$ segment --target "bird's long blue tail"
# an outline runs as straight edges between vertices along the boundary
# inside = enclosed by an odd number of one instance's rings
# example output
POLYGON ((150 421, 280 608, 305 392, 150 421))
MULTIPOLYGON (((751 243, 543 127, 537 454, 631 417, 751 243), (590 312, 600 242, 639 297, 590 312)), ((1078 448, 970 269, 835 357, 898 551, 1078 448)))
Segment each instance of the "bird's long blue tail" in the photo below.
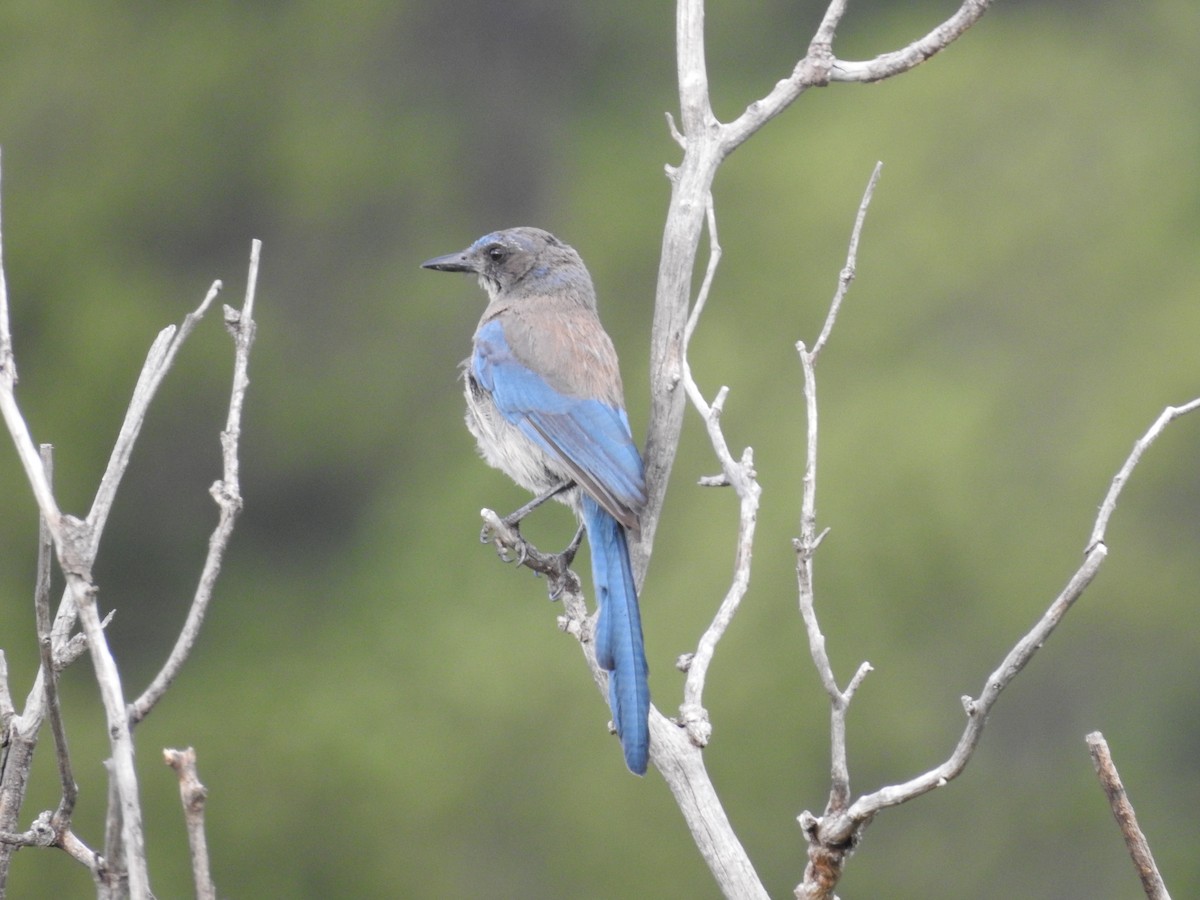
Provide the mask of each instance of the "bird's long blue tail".
POLYGON ((588 495, 583 500, 583 515, 591 549, 593 573, 599 611, 595 639, 596 654, 599 665, 609 671, 609 702, 628 768, 635 774, 644 775, 647 769, 649 736, 648 729, 649 696, 648 675, 637 595, 624 529, 615 519, 588 495))

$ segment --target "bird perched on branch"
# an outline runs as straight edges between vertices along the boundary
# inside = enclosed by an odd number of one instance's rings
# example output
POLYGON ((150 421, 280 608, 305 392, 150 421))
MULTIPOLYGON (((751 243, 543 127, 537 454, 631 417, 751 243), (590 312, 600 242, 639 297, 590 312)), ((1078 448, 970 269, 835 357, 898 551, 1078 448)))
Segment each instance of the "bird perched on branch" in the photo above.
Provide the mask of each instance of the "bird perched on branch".
MULTIPOLYGON (((591 551, 598 615, 594 638, 597 663, 609 673, 609 702, 628 768, 641 776, 647 769, 649 689, 637 594, 627 544, 627 533, 636 531, 646 498, 642 460, 631 436, 615 350, 598 319, 593 283, 577 251, 544 230, 522 226, 484 235, 463 251, 425 261, 425 269, 474 273, 490 299, 475 332, 472 355, 464 362, 466 421, 484 459, 536 495, 534 500, 505 520, 510 526, 551 496, 571 507, 586 531, 591 551)), ((582 536, 578 531, 566 552, 568 563, 582 536)))

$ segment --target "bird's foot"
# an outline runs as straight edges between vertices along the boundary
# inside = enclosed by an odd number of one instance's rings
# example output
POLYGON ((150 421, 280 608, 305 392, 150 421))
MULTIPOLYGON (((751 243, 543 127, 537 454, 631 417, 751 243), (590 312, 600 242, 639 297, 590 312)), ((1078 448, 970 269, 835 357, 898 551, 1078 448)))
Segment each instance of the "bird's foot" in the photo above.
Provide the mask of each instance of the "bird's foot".
POLYGON ((565 593, 577 593, 581 590, 578 578, 570 568, 582 541, 584 530, 581 525, 572 540, 561 553, 553 554, 543 553, 524 539, 519 530, 519 518, 516 514, 501 518, 493 510, 485 509, 480 512, 485 524, 480 533, 480 543, 493 544, 501 561, 529 567, 537 574, 547 576, 549 598, 553 601, 561 599, 565 593))
POLYGON ((509 516, 501 518, 492 511, 486 509, 481 512, 485 522, 480 534, 480 542, 484 544, 494 544, 500 559, 507 563, 514 563, 520 567, 529 557, 531 547, 519 532, 519 517, 509 516))

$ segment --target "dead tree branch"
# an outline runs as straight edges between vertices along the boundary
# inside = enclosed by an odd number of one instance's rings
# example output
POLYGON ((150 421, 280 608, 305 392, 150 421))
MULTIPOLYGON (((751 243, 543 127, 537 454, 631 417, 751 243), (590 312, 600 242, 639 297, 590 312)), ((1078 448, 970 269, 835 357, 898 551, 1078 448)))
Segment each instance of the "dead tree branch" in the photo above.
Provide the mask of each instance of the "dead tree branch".
POLYGON ((1136 815, 1114 763, 1107 742, 1099 731, 1087 735, 1086 740, 1098 777, 1109 801, 1110 807, 1121 831, 1148 900, 1170 900, 1170 896, 1160 875, 1148 842, 1137 821, 1136 815))
POLYGON ((1097 518, 1081 565, 1032 628, 1020 638, 986 680, 978 698, 962 697, 967 724, 952 754, 940 765, 906 782, 884 787, 862 796, 844 810, 830 809, 820 818, 807 811, 800 816, 800 823, 810 843, 810 862, 804 884, 796 890, 799 898, 828 898, 839 876, 847 851, 857 844, 863 830, 880 810, 903 803, 946 784, 963 772, 981 739, 987 717, 998 698, 1044 644, 1094 578, 1108 553, 1103 537, 1107 522, 1122 490, 1139 459, 1170 422, 1187 413, 1200 408, 1200 397, 1180 406, 1166 408, 1134 448, 1115 477, 1097 518))
POLYGON ((236 342, 233 387, 226 427, 221 436, 224 464, 223 478, 212 487, 221 513, 186 624, 163 670, 139 700, 127 707, 118 669, 103 631, 111 615, 101 618, 92 571, 101 536, 150 404, 182 344, 211 305, 221 286, 216 281, 197 309, 178 326, 166 327, 153 342, 89 513, 83 520, 61 512, 52 490, 49 448, 36 449, 16 399, 17 374, 0 242, 0 410, 40 511, 41 533, 35 609, 41 664, 22 713, 16 712, 0 654, 0 734, 7 749, 0 781, 0 899, 4 894, 12 851, 18 846, 57 846, 90 868, 102 897, 127 895, 134 900, 149 900, 150 891, 131 727, 148 713, 178 672, 195 641, 241 504, 237 454, 250 348, 254 337, 253 304, 260 244, 254 241, 246 299, 241 311, 226 308, 226 322, 236 342), (86 650, 91 656, 106 717, 111 757, 106 763, 110 784, 104 856, 94 853, 72 832, 70 822, 77 792, 57 695, 57 673, 86 650), (40 728, 48 718, 54 736, 62 793, 56 812, 39 815, 31 828, 21 833, 16 827, 40 728), (54 553, 67 584, 55 616, 50 615, 50 553, 54 553), (71 634, 77 620, 83 635, 71 634))
MULTIPOLYGON (((651 410, 644 455, 649 499, 641 520, 640 536, 631 547, 639 584, 645 575, 681 431, 686 397, 690 397, 704 419, 723 472, 705 484, 733 484, 740 499, 738 540, 733 584, 695 652, 681 659, 681 666, 689 670, 680 722, 689 737, 688 741, 660 740, 653 713, 651 755, 678 799, 693 796, 698 782, 708 783, 698 751, 708 740, 711 727, 700 701, 706 669, 716 644, 747 589, 759 491, 749 450, 735 463, 718 423, 727 392, 723 387, 710 406, 697 388, 687 360, 687 346, 709 294, 720 253, 710 192, 717 170, 727 156, 810 87, 826 85, 835 80, 870 81, 901 73, 949 45, 984 13, 987 0, 967 0, 951 18, 909 46, 866 64, 842 63, 833 55, 833 38, 846 8, 845 0, 831 2, 804 58, 766 96, 749 104, 742 114, 728 124, 718 120, 711 109, 705 56, 703 0, 678 0, 676 22, 677 70, 680 104, 678 123, 668 114, 668 128, 684 153, 680 164, 666 168, 672 191, 663 236, 657 284, 651 350, 651 410), (708 221, 711 255, 698 296, 693 303, 691 289, 701 233, 708 221)), ((686 820, 725 895, 738 897, 765 896, 765 890, 718 805, 680 803, 686 820), (710 855, 704 848, 724 847, 710 855)), ((851 693, 866 673, 861 669, 848 689, 851 693)))
POLYGON ((216 892, 211 876, 204 824, 204 813, 207 800, 207 789, 199 780, 196 764, 196 755, 193 748, 189 747, 183 750, 163 749, 164 762, 175 771, 179 780, 181 801, 184 812, 193 869, 193 876, 197 900, 216 900, 216 892))

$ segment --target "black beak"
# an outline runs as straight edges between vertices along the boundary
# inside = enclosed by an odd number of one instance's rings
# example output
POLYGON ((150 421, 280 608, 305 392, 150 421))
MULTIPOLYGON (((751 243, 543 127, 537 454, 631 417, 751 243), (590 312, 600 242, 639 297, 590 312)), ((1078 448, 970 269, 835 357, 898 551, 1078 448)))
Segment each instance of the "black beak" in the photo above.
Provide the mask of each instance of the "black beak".
POLYGON ((421 267, 433 270, 448 272, 469 272, 473 273, 477 271, 472 255, 467 251, 461 251, 428 260, 422 263, 421 267))

